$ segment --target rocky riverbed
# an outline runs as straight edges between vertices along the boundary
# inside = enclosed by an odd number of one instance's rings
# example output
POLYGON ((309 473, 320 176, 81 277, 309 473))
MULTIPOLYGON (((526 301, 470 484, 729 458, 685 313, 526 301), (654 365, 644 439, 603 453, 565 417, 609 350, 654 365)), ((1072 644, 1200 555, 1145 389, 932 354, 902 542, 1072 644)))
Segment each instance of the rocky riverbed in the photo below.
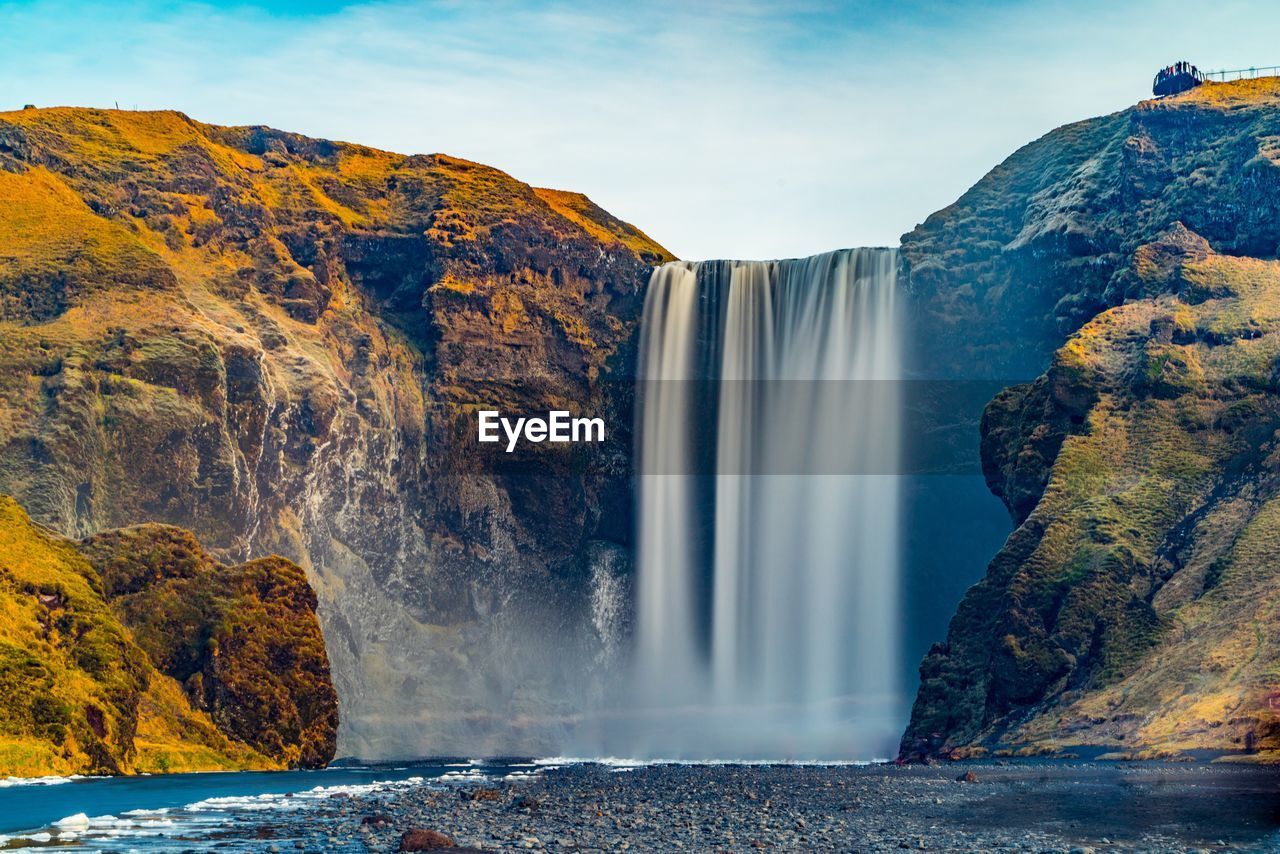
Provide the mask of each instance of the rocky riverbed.
POLYGON ((328 821, 311 821, 328 846, 396 852, 409 833, 407 850, 448 837, 459 849, 557 848, 562 850, 725 851, 778 850, 880 851, 884 850, 1081 852, 1115 850, 1167 851, 1280 850, 1280 772, 1264 768, 1201 764, 1037 763, 1000 764, 995 762, 931 767, 845 766, 654 765, 627 767, 588 764, 553 768, 527 780, 390 790, 334 800, 328 821))

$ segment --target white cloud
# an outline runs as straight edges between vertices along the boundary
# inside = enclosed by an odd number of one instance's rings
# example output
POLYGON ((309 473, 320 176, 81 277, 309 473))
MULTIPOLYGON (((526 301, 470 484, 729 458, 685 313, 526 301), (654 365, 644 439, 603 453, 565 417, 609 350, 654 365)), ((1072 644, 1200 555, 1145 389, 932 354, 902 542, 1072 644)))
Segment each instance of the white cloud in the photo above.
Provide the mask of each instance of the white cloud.
POLYGON ((946 205, 1009 152, 1058 124, 1123 107, 1143 97, 1155 67, 1183 57, 1205 66, 1280 62, 1267 52, 1278 14, 1269 3, 1224 2, 1208 17, 1199 3, 1122 4, 1033 2, 981 4, 773 3, 734 0, 697 4, 661 0, 624 7, 587 3, 405 2, 359 4, 322 17, 192 5, 103 9, 41 3, 0 9, 0 72, 14 101, 177 108, 211 123, 260 123, 402 151, 444 151, 497 166, 530 183, 581 190, 685 257, 761 257, 799 255, 847 245, 889 244, 933 210, 946 205))

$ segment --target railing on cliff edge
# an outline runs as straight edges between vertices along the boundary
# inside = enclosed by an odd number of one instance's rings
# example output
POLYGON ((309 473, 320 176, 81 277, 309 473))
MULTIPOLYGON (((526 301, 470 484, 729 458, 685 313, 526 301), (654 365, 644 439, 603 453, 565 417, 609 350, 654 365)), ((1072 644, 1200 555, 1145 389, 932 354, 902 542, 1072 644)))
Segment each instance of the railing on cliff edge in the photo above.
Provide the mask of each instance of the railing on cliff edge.
POLYGON ((1225 82, 1229 80, 1237 80, 1271 76, 1280 76, 1280 65, 1263 67, 1251 67, 1240 69, 1218 70, 1203 72, 1204 79, 1225 82))

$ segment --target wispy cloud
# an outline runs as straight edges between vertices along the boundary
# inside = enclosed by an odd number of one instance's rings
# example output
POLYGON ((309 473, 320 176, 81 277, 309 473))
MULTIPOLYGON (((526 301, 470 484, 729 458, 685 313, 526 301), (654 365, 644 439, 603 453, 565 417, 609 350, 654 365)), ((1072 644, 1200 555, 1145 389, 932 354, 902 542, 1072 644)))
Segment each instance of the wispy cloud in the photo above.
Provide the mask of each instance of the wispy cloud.
POLYGON ((531 183, 580 189, 686 257, 754 257, 804 254, 840 246, 887 243, 957 195, 1018 145, 1066 121, 1118 109, 1142 97, 1153 68, 1184 56, 1204 66, 1280 62, 1269 44, 1280 14, 1270 2, 1222 2, 1207 16, 1201 4, 1174 0, 1142 6, 1086 2, 880 3, 651 0, 626 6, 590 2, 476 3, 443 0, 310 4, 279 1, 224 7, 192 3, 97 6, 81 3, 21 2, 0 7, 0 76, 12 102, 174 107, 213 123, 262 123, 404 151, 446 151, 498 166, 531 183))

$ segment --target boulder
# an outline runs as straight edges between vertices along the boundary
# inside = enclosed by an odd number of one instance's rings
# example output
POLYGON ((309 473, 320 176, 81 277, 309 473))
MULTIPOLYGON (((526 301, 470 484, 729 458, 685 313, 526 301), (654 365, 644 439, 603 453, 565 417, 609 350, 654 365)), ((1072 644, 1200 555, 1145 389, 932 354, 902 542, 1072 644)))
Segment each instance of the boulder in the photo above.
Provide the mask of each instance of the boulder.
POLYGON ((424 828, 415 828, 405 832, 401 838, 398 850, 402 852, 437 851, 455 848, 454 840, 450 837, 437 831, 424 828))

